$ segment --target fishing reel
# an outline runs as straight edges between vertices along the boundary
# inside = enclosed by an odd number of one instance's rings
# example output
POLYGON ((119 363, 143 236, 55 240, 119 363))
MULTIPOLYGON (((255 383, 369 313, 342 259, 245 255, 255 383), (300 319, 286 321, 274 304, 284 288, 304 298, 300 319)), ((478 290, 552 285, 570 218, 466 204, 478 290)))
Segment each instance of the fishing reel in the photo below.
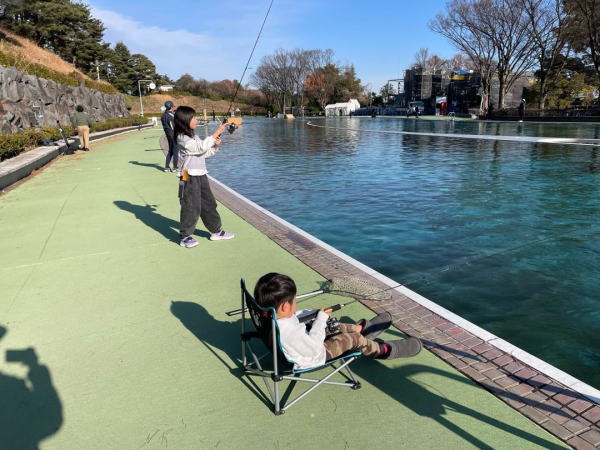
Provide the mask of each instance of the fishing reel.
MULTIPOLYGON (((319 310, 306 310, 302 314, 298 316, 299 321, 305 325, 308 333, 312 327, 315 320, 318 314, 319 310)), ((325 330, 327 336, 333 335, 339 333, 341 328, 340 323, 335 317, 329 317, 327 320, 325 330)))
POLYGON ((238 128, 237 124, 233 123, 229 123, 226 128, 229 133, 232 134, 238 128))
POLYGON ((223 118, 223 123, 226 124, 226 130, 230 133, 228 134, 233 134, 238 127, 238 125, 232 122, 233 123, 228 123, 226 117, 224 120, 223 118))

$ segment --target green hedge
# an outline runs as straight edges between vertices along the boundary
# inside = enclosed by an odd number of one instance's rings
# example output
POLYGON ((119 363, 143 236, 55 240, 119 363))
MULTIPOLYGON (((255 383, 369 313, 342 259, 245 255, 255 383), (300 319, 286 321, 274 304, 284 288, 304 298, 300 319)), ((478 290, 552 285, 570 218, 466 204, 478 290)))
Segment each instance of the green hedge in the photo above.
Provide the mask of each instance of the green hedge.
MULTIPOLYGON (((22 132, 0 136, 0 161, 16 156, 24 151, 37 147, 45 140, 57 141, 61 139, 61 135, 56 127, 45 126, 39 129, 29 129, 22 132)), ((136 116, 129 118, 120 118, 110 119, 104 122, 98 122, 92 124, 91 131, 94 132, 136 125, 145 121, 136 116)), ((63 126, 66 136, 71 136, 76 135, 76 129, 71 126, 63 126)))
POLYGON ((110 94, 115 94, 119 93, 117 89, 111 84, 106 83, 93 80, 85 79, 84 84, 86 87, 102 92, 110 94))
POLYGON ((0 51, 0 65, 10 67, 14 67, 24 73, 42 78, 51 80, 64 85, 74 86, 78 86, 82 80, 86 87, 106 93, 113 94, 119 92, 111 84, 103 83, 88 79, 83 78, 78 72, 74 71, 67 75, 50 69, 45 66, 35 63, 20 63, 13 55, 6 53, 0 51))

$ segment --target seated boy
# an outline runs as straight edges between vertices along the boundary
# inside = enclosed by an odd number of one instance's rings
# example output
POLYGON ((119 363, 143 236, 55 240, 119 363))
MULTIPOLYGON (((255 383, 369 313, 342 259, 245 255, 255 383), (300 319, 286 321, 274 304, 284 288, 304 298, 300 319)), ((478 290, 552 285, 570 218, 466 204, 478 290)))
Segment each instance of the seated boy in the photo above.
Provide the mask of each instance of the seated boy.
POLYGON ((342 324, 338 333, 326 336, 326 323, 332 311, 321 309, 308 332, 305 323, 300 322, 297 315, 303 312, 296 310, 296 285, 290 277, 276 273, 268 273, 260 278, 255 286, 254 297, 261 306, 275 308, 282 346, 287 359, 294 361, 295 370, 312 368, 322 365, 328 360, 335 358, 350 350, 357 350, 365 355, 380 359, 390 359, 414 356, 421 351, 421 341, 413 336, 406 339, 389 341, 378 341, 372 340, 391 325, 391 315, 385 312, 370 320, 363 319, 356 324, 342 324))

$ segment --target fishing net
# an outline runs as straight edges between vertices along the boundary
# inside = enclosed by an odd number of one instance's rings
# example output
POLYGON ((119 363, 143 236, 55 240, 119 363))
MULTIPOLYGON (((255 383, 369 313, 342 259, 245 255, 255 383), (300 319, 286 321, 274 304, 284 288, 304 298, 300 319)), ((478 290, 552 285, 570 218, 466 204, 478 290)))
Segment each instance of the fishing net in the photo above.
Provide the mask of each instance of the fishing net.
MULTIPOLYGON (((326 293, 336 295, 354 298, 352 302, 343 304, 346 305, 360 300, 381 301, 390 300, 392 296, 390 292, 391 287, 382 289, 361 278, 353 276, 348 276, 344 277, 338 277, 322 282, 319 290, 314 291, 296 296, 299 304, 315 296, 326 293)), ((241 313, 243 309, 238 309, 226 312, 228 316, 236 315, 241 313)))
POLYGON ((361 300, 381 301, 390 300, 392 296, 388 289, 382 289, 361 278, 353 276, 347 276, 345 277, 333 278, 322 283, 321 290, 325 293, 329 293, 337 295, 342 295, 352 297, 361 300))

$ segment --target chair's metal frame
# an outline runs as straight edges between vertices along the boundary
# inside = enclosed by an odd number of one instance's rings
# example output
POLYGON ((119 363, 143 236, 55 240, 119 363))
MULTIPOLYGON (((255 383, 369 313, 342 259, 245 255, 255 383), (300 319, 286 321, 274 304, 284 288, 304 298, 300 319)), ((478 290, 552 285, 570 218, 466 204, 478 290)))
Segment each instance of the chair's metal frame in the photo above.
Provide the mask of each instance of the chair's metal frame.
POLYGON ((303 370, 293 370, 293 362, 286 358, 281 346, 278 327, 274 308, 264 308, 259 305, 246 288, 245 280, 241 278, 241 306, 242 314, 241 327, 242 349, 242 362, 244 371, 249 375, 257 375, 262 377, 269 394, 276 415, 280 415, 320 386, 324 384, 348 387, 356 390, 361 387, 348 365, 362 354, 357 351, 348 352, 334 359, 326 361, 325 365, 303 370), (271 325, 270 351, 258 357, 251 345, 253 339, 263 340, 259 330, 260 326, 251 315, 253 310, 263 314, 267 314, 271 325), (292 400, 281 406, 279 383, 284 380, 308 382, 314 384, 292 400), (322 378, 300 378, 302 374, 319 370, 330 367, 332 371, 322 378), (273 370, 262 368, 261 362, 271 352, 273 359, 273 370), (246 331, 246 314, 247 310, 257 331, 246 331), (346 377, 346 382, 329 381, 330 378, 338 372, 346 377), (279 366, 288 365, 289 369, 283 369, 279 366), (253 360, 249 362, 248 354, 253 360), (272 385, 268 382, 271 378, 272 385))

